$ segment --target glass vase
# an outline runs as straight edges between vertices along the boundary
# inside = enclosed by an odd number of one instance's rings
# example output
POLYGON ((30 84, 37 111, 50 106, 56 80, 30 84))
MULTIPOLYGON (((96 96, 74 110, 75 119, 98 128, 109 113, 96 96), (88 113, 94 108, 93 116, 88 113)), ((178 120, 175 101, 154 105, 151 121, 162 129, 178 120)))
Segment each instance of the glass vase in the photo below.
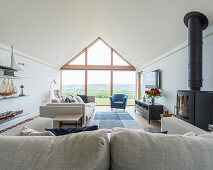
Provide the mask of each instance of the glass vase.
POLYGON ((151 101, 152 105, 156 104, 155 103, 155 98, 152 98, 151 101))

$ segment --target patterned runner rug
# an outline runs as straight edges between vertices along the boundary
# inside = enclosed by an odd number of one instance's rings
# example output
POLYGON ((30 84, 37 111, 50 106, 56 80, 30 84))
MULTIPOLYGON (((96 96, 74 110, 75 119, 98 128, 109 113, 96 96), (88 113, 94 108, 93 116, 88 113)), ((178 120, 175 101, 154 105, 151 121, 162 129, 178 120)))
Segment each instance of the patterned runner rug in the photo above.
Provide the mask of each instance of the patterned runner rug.
POLYGON ((92 124, 94 125, 98 125, 99 127, 99 129, 111 129, 115 127, 119 127, 135 129, 140 129, 141 127, 128 112, 114 113, 116 112, 100 112, 96 113, 92 124))

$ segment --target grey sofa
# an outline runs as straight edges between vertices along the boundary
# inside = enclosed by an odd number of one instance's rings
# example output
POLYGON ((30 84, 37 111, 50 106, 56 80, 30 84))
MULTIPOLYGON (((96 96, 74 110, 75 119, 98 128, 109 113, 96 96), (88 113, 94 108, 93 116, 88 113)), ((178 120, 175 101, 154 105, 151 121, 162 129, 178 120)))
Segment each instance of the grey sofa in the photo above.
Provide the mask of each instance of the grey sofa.
MULTIPOLYGON (((168 135, 144 132, 138 132, 123 128, 117 128, 113 129, 109 141, 105 130, 99 130, 79 133, 61 136, 55 136, 51 137, 47 136, 15 136, 20 128, 21 127, 16 127, 0 135, 0 161, 1 169, 17 169, 28 170, 32 169, 57 170, 61 169, 68 170, 70 169, 75 170, 134 170, 138 169, 145 170, 163 170, 167 169, 172 170, 187 170, 191 169, 202 170, 207 170, 212 169, 213 165, 212 156, 213 158, 213 134, 205 132, 198 136, 193 137, 189 136, 176 135, 172 134, 168 135)), ((28 126, 37 130, 43 131, 45 127, 50 127, 52 124, 52 119, 44 118, 37 118, 32 121, 23 124, 20 126, 28 126)), ((182 131, 185 127, 180 127, 182 131)), ((167 124, 164 120, 164 125, 167 124)), ((193 128, 190 129, 192 132, 193 128)))
POLYGON ((40 106, 40 116, 43 117, 53 118, 58 115, 67 114, 83 114, 83 124, 85 124, 88 119, 90 119, 95 110, 95 105, 96 107, 95 100, 95 96, 88 96, 88 103, 52 103, 48 104, 45 106, 40 106))

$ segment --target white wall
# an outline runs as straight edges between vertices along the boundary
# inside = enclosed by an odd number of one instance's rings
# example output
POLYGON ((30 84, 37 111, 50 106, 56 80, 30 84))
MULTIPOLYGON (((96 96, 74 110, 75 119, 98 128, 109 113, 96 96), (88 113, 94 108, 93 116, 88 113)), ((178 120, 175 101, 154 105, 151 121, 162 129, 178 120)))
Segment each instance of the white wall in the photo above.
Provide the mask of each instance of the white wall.
MULTIPOLYGON (((174 107, 176 104, 176 90, 188 90, 188 69, 187 71, 188 63, 188 53, 187 42, 184 42, 175 48, 170 50, 165 54, 157 58, 151 62, 144 66, 138 70, 143 71, 143 74, 157 69, 161 69, 161 89, 163 93, 162 97, 155 101, 164 105, 164 110, 169 110, 172 114, 174 111, 174 107)), ((204 31, 203 48, 203 86, 200 90, 213 90, 213 26, 204 31)), ((142 86, 142 93, 144 96, 145 86, 145 75, 142 86)))
MULTIPOLYGON (((18 62, 24 63, 24 66, 20 66, 24 71, 15 72, 16 75, 19 76, 25 77, 26 78, 14 80, 14 83, 20 93, 20 85, 23 84, 24 86, 24 94, 29 95, 29 96, 21 98, 12 99, 4 100, 0 100, 0 113, 7 111, 13 110, 24 110, 24 113, 31 113, 33 117, 33 115, 38 115, 39 113, 39 106, 44 104, 48 101, 50 89, 50 82, 54 79, 55 79, 57 83, 52 89, 59 89, 60 85, 60 71, 56 68, 32 57, 28 55, 15 50, 15 57, 16 63, 20 63, 18 62)), ((10 54, 8 47, 6 47, 2 45, 0 45, 0 64, 9 64, 9 62, 4 60, 6 60, 9 58, 10 54)), ((1 83, 3 79, 0 79, 0 83, 1 83)))

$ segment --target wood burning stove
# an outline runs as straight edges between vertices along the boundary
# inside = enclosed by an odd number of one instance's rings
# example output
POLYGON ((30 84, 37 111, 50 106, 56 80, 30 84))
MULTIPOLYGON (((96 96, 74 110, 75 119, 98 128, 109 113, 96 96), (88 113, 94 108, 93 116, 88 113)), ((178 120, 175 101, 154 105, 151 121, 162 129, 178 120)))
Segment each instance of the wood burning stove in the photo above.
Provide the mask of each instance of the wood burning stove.
POLYGON ((213 92, 207 91, 200 91, 182 90, 178 90, 177 93, 176 113, 176 117, 177 117, 204 130, 208 130, 208 124, 212 124, 213 122, 213 92))
POLYGON ((177 117, 194 125, 205 130, 208 130, 208 125, 213 123, 213 91, 199 91, 202 86, 202 48, 203 40, 202 31, 208 27, 208 21, 207 17, 203 14, 199 12, 190 12, 185 15, 184 20, 185 25, 188 27, 188 86, 191 90, 178 90, 177 93, 176 113, 177 117))

